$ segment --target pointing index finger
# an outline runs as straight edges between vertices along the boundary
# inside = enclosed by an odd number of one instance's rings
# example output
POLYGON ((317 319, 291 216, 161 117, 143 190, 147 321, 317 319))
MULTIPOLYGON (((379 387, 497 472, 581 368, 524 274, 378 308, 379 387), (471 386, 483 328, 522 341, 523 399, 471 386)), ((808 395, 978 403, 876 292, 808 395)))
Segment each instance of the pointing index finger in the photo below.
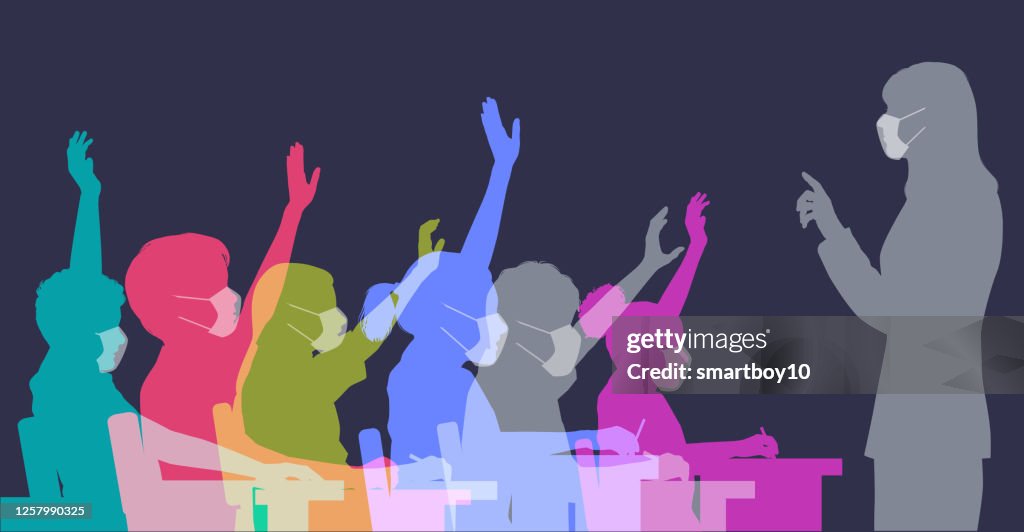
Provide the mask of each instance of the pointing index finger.
POLYGON ((814 178, 806 172, 801 172, 801 174, 806 183, 816 192, 821 192, 822 188, 821 184, 814 178))

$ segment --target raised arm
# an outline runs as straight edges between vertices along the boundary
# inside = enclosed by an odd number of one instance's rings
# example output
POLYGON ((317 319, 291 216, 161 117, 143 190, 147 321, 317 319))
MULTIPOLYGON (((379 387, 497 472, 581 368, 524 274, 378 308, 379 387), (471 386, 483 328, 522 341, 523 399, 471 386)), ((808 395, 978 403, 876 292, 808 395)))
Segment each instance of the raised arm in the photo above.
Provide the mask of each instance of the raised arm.
POLYGON ((440 253, 444 245, 444 237, 434 243, 433 234, 439 223, 440 219, 431 219, 420 225, 417 247, 419 257, 414 267, 400 283, 375 285, 368 292, 360 323, 345 335, 345 339, 339 347, 329 352, 323 353, 314 358, 314 364, 317 368, 314 376, 323 387, 335 387, 339 396, 350 387, 366 378, 365 363, 380 347, 392 330, 405 306, 422 284, 438 266, 440 253))
POLYGON ((884 302, 890 297, 880 272, 873 267, 848 228, 844 228, 837 218, 830 198, 822 186, 815 178, 804 172, 801 176, 811 188, 800 196, 796 206, 802 226, 806 228, 810 221, 815 221, 824 239, 818 247, 819 255, 834 285, 852 311, 866 323, 883 333, 887 333, 889 320, 885 317, 884 302))
POLYGON ((625 308, 638 294, 656 272, 674 260, 684 251, 684 247, 679 247, 666 254, 662 249, 660 241, 661 231, 667 223, 668 207, 664 207, 650 220, 645 239, 645 253, 640 263, 616 285, 616 289, 610 290, 602 297, 602 301, 592 306, 593 311, 613 314, 595 317, 587 314, 589 318, 581 316, 574 327, 583 339, 577 364, 583 359, 604 336, 610 327, 615 316, 620 314, 625 308), (604 305, 605 298, 618 299, 614 305, 604 305), (584 327, 584 321, 592 325, 584 327))
POLYGON ((272 266, 290 261, 298 226, 305 208, 309 205, 315 196, 320 175, 320 167, 315 168, 311 179, 307 180, 304 165, 304 148, 297 141, 291 148, 286 160, 286 166, 289 195, 289 201, 284 210, 279 227, 248 292, 239 316, 239 327, 250 324, 252 318, 251 305, 255 286, 265 272, 272 266))
POLYGON ((848 228, 844 228, 841 232, 819 243, 818 253, 832 282, 844 300, 854 313, 864 321, 881 332, 886 333, 888 329, 888 320, 878 305, 886 296, 886 290, 881 273, 873 267, 848 228))
POLYGON ((396 285, 382 284, 374 286, 367 295, 360 323, 345 335, 345 339, 339 347, 329 352, 323 353, 314 358, 314 364, 317 368, 314 378, 321 379, 322 386, 334 386, 339 396, 350 387, 365 378, 365 363, 380 347, 392 330, 405 306, 421 285, 437 267, 444 242, 443 237, 434 244, 433 234, 439 223, 440 219, 431 219, 420 225, 417 249, 419 257, 415 266, 402 281, 396 285))
POLYGON ((341 345, 330 351, 320 354, 313 358, 313 364, 314 370, 311 374, 313 382, 309 383, 310 389, 327 390, 334 390, 337 398, 352 386, 366 378, 366 371, 365 364, 369 357, 376 353, 385 339, 373 340, 368 338, 361 323, 347 332, 341 345))
POLYGON ((70 260, 70 269, 97 274, 102 273, 102 256, 99 209, 100 183, 94 172, 93 159, 86 156, 87 149, 93 143, 93 139, 87 139, 87 132, 83 131, 80 133, 76 131, 69 141, 67 151, 68 170, 80 190, 80 196, 70 260))
MULTIPOLYGON (((393 310, 390 316, 391 323, 379 338, 370 338, 367 332, 367 322, 372 311, 364 309, 366 315, 362 321, 346 333, 342 342, 337 348, 320 354, 313 358, 313 368, 311 386, 315 389, 334 390, 338 398, 350 387, 366 378, 365 362, 379 349, 397 320, 397 315, 393 310)), ((385 302, 377 307, 386 306, 392 309, 397 307, 398 296, 392 291, 387 297, 385 302)), ((364 306, 371 306, 376 297, 371 289, 364 306)))
POLYGON ((707 244, 707 238, 705 230, 706 219, 702 214, 703 209, 710 204, 706 195, 698 192, 691 199, 686 209, 685 224, 690 240, 690 245, 678 269, 650 315, 663 316, 680 316, 692 284, 699 261, 707 244))
POLYGON ((494 158, 494 162, 486 192, 469 231, 461 253, 486 267, 491 261, 497 237, 507 190, 513 166, 518 156, 520 144, 520 123, 518 118, 513 120, 511 137, 505 132, 495 99, 487 98, 482 106, 481 118, 486 136, 494 158))
POLYGON ((418 258, 421 258, 431 253, 442 251, 445 243, 445 238, 440 238, 435 244, 433 241, 433 234, 440 222, 440 218, 428 220, 419 227, 418 246, 418 258))

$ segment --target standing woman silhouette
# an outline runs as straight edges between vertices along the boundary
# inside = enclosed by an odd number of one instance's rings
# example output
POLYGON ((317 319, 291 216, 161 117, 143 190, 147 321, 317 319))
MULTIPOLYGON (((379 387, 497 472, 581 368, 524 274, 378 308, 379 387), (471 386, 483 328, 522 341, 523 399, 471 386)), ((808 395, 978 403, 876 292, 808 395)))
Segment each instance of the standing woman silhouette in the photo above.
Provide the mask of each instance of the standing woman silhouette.
POLYGON ((979 157, 975 101, 965 74, 954 66, 941 63, 922 63, 893 74, 882 92, 888 110, 877 122, 882 147, 889 159, 908 159, 907 199, 884 243, 876 271, 848 229, 842 226, 822 185, 805 173, 804 178, 812 189, 798 198, 797 207, 803 227, 814 220, 825 239, 817 250, 833 283, 853 312, 888 337, 866 451, 875 464, 875 528, 881 530, 975 530, 978 525, 982 493, 982 459, 990 457, 990 438, 987 405, 981 380, 980 327, 966 327, 982 319, 1002 254, 1002 214, 996 182, 979 157))

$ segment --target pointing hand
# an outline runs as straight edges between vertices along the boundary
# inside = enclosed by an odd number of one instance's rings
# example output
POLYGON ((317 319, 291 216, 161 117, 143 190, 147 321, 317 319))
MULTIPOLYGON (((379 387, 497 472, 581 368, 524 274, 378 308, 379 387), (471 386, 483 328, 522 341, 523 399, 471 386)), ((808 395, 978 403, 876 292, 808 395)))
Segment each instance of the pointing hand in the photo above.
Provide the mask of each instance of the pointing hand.
POLYGON ((801 226, 805 229, 810 221, 815 221, 821 234, 827 239, 838 234, 843 228, 835 213, 831 199, 820 183, 806 172, 802 172, 802 177, 812 190, 807 190, 797 199, 796 210, 799 214, 801 226))

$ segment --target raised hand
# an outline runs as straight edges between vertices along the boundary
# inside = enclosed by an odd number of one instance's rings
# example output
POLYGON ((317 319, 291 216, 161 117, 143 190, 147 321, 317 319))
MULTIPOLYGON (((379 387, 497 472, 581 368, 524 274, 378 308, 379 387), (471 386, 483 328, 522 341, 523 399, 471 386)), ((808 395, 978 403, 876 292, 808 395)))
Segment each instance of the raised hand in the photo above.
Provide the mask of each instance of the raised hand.
POLYGON ((520 122, 518 118, 514 119, 512 125, 512 134, 509 138, 503 125, 496 101, 489 97, 482 104, 481 119, 490 148, 496 164, 511 166, 518 157, 520 145, 520 122))
POLYGON ((289 205, 303 209, 309 205, 315 196, 320 175, 320 167, 315 167, 311 179, 307 181, 304 165, 304 147, 297 141, 290 149, 286 161, 289 196, 289 205))
POLYGON ((797 201, 796 210, 799 214, 800 222, 805 229, 810 221, 815 221, 821 234, 827 239, 837 234, 842 230, 842 226, 838 219, 830 198, 820 183, 806 172, 802 172, 802 177, 812 189, 803 192, 797 201))
POLYGON ((442 251, 445 242, 444 238, 439 239, 435 245, 432 240, 432 236, 439 223, 440 219, 432 219, 423 223, 419 228, 418 253, 418 257, 422 257, 430 253, 442 251))
POLYGON ((702 215, 702 210, 711 203, 707 200, 707 195, 699 192, 691 198, 686 210, 685 219, 685 224, 691 243, 697 242, 702 243, 707 243, 707 238, 705 231, 706 217, 702 215))
POLYGON ((68 171, 82 192, 98 193, 100 189, 100 183, 94 172, 94 166, 93 159, 86 157, 87 148, 93 143, 93 139, 87 139, 87 131, 80 132, 76 131, 70 139, 67 150, 68 171))
POLYGON ((657 269, 666 265, 675 259, 683 252, 685 248, 681 246, 666 254, 662 249, 660 239, 660 235, 661 231, 667 223, 666 216, 669 208, 665 206, 650 220, 645 240, 645 250, 643 262, 657 269))

